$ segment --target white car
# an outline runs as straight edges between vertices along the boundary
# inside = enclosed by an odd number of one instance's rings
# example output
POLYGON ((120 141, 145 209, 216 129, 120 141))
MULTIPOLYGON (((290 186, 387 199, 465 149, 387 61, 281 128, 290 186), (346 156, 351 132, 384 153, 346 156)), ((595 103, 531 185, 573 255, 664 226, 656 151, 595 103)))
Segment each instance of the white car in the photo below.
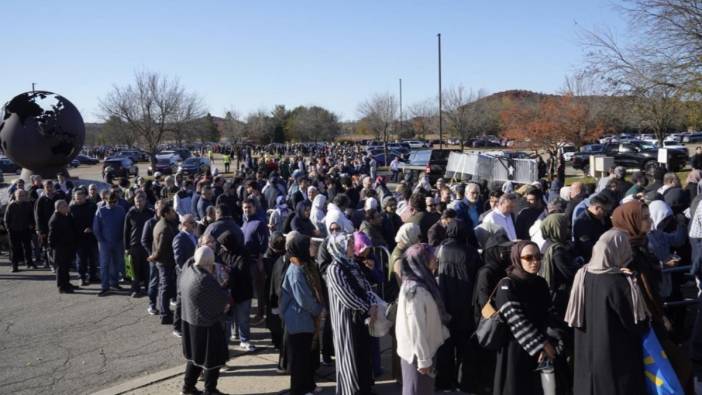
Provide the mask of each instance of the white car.
POLYGON ((428 144, 425 142, 420 141, 416 140, 407 140, 409 141, 404 141, 409 144, 410 148, 413 149, 428 148, 428 144))
POLYGON ((573 145, 567 144, 559 147, 559 151, 563 154, 564 160, 568 162, 572 161, 573 156, 576 151, 577 153, 577 149, 573 145))

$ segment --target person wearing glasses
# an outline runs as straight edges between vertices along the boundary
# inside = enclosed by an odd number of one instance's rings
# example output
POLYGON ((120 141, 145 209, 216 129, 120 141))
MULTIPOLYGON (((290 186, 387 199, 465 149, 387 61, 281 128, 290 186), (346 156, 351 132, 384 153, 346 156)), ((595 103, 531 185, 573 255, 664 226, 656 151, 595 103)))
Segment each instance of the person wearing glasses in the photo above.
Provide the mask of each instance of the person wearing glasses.
POLYGON ((541 264, 541 256, 538 246, 533 242, 520 240, 511 247, 511 265, 507 270, 508 275, 499 282, 495 291, 494 301, 499 313, 508 324, 510 331, 508 339, 497 352, 493 394, 537 394, 542 392, 540 376, 536 370, 540 363, 547 359, 553 361, 556 356, 556 351, 546 334, 548 314, 550 303, 548 286, 545 280, 538 275, 541 264))

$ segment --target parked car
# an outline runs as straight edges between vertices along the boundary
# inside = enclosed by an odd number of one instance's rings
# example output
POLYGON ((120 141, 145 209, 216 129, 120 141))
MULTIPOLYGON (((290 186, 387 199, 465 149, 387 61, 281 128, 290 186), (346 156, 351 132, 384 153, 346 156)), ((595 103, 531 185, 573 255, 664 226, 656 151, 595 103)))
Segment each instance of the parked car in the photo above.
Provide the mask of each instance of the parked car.
POLYGON ((198 175, 205 174, 211 165, 208 158, 200 157, 191 157, 181 162, 177 170, 178 173, 182 173, 184 175, 198 175))
MULTIPOLYGON (((609 156, 614 158, 615 165, 643 170, 650 174, 658 164, 658 149, 654 146, 641 141, 632 142, 626 143, 601 144, 588 146, 584 146, 581 151, 573 155, 572 164, 574 168, 582 170, 587 174, 589 171, 589 155, 602 155, 609 156)), ((668 168, 673 171, 678 171, 686 166, 689 158, 686 152, 678 149, 669 149, 668 168)))
POLYGON ((78 154, 75 159, 81 164, 90 165, 94 165, 99 163, 99 159, 82 154, 78 154))
POLYGON ((570 162, 572 160, 573 156, 577 151, 577 150, 574 145, 570 144, 565 144, 559 147, 559 151, 563 156, 563 157, 566 162, 570 162))
POLYGON ((486 139, 477 139, 472 142, 472 148, 491 147, 501 147, 502 145, 498 142, 486 139))
POLYGON ((192 156, 191 152, 186 149, 176 149, 172 150, 166 150, 159 152, 156 156, 157 159, 170 156, 175 157, 176 161, 180 162, 192 156))
POLYGON ((159 171, 163 175, 175 174, 177 170, 178 166, 178 160, 179 156, 177 155, 162 155, 157 156, 156 163, 149 166, 147 170, 147 174, 152 175, 159 171))
POLYGON ((697 143, 702 142, 702 132, 693 132, 683 138, 683 142, 688 143, 697 143))
POLYGON ((81 165, 80 161, 76 158, 75 158, 71 160, 70 165, 71 167, 75 168, 81 165))
POLYGON ((103 176, 105 176, 109 173, 111 173, 113 177, 122 177, 127 178, 130 176, 138 177, 138 168, 130 158, 126 157, 111 157, 103 160, 103 176))
POLYGON ((430 147, 429 143, 425 141, 415 140, 408 140, 404 143, 408 144, 411 149, 415 149, 430 148, 430 147))
POLYGON ((149 155, 146 153, 140 150, 122 150, 115 156, 128 157, 135 163, 140 162, 145 162, 149 161, 149 155))
POLYGON ((20 166, 16 164, 8 158, 6 157, 1 157, 0 160, 0 167, 1 173, 11 173, 19 175, 20 174, 22 169, 21 166, 20 166))
POLYGON ((430 181, 432 184, 439 178, 444 176, 450 152, 457 152, 460 150, 446 149, 424 149, 414 151, 411 153, 406 163, 401 163, 400 168, 402 172, 411 174, 415 181, 420 173, 424 172, 428 173, 430 181))

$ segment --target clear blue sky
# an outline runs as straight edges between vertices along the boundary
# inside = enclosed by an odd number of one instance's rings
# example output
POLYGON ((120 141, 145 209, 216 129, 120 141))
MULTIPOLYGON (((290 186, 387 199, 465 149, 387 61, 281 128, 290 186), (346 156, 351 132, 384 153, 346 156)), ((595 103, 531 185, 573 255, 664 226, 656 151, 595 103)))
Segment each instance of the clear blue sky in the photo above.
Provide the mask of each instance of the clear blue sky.
POLYGON ((130 83, 136 70, 150 70, 177 77, 188 88, 201 96, 212 114, 221 115, 230 107, 244 113, 275 106, 321 105, 339 114, 343 120, 357 119, 357 104, 375 93, 398 92, 398 78, 403 78, 403 102, 408 105, 437 95, 436 33, 442 32, 444 88, 456 84, 492 92, 518 88, 553 93, 561 88, 564 76, 582 64, 583 52, 578 40, 578 24, 586 28, 621 25, 621 19, 608 0, 568 1, 507 1, 495 2, 474 0, 398 1, 132 1, 64 1, 16 1, 3 3, 0 30, 4 49, 0 79, 0 102, 4 102, 38 82, 38 88, 60 93, 76 104, 88 122, 99 118, 97 101, 115 85, 130 83))

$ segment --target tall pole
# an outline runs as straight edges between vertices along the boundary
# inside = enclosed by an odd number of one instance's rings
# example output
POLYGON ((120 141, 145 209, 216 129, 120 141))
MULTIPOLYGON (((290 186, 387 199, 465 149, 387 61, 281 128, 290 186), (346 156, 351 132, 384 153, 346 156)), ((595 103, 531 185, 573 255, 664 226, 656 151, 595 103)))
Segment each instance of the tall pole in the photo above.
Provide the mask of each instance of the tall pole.
POLYGON ((33 82, 32 85, 32 93, 36 92, 35 91, 35 85, 37 84, 33 82))
POLYGON ((443 147, 443 134, 442 111, 442 78, 441 55, 441 34, 439 33, 437 34, 438 42, 438 99, 439 109, 438 107, 439 115, 438 113, 439 119, 439 125, 440 149, 444 148, 443 147))
POLYGON ((402 135, 403 118, 402 97, 402 78, 399 78, 399 131, 399 135, 402 135))

